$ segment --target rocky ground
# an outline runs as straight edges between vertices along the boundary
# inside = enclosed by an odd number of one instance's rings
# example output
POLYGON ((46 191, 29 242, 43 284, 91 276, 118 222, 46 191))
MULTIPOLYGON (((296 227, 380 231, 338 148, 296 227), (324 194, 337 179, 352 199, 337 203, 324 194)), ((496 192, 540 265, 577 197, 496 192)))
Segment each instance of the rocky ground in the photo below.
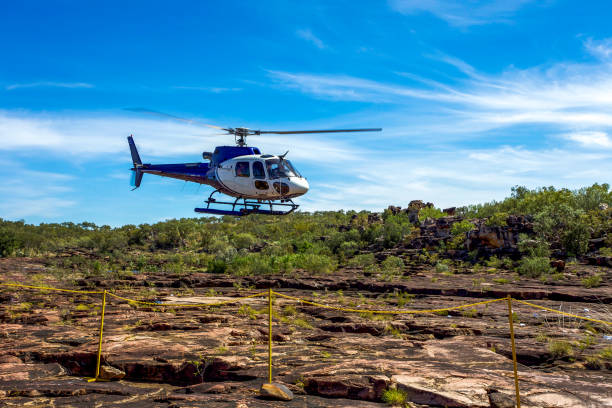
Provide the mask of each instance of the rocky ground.
MULTIPOLYGON (((394 316, 343 312, 304 305, 277 296, 274 300, 274 380, 287 385, 296 396, 291 402, 262 400, 257 391, 268 375, 267 346, 268 331, 267 298, 253 298, 218 307, 189 309, 139 307, 111 297, 107 303, 102 352, 105 375, 123 377, 109 382, 87 382, 83 379, 94 374, 98 342, 101 296, 37 291, 0 287, 0 406, 253 407, 381 407, 383 391, 394 388, 405 391, 408 406, 485 407, 512 407, 514 390, 507 303, 499 302, 452 312, 394 316)), ((88 289, 106 289, 126 297, 156 301, 209 302, 247 295, 272 286, 277 292, 325 303, 359 309, 434 309, 502 297, 509 295, 555 309, 612 321, 612 268, 582 264, 568 265, 558 280, 548 281, 517 279, 515 273, 498 269, 463 270, 440 274, 431 266, 410 264, 399 277, 365 276, 361 270, 343 269, 331 275, 315 276, 234 277, 201 273, 173 276, 136 274, 125 279, 83 279, 68 283, 54 280, 40 259, 0 259, 1 281, 88 289), (600 287, 584 288, 580 278, 598 272, 604 281, 600 287)), ((612 362, 604 350, 612 350, 612 329, 516 304, 515 326, 522 407, 612 407, 612 362)))

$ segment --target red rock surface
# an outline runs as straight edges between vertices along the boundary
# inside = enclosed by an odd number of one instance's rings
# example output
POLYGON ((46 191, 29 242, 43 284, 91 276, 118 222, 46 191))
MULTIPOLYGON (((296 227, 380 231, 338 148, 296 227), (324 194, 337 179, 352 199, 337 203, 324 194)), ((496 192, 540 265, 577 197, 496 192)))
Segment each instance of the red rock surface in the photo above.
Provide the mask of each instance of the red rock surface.
MULTIPOLYGON (((88 383, 82 378, 94 375, 98 342, 100 296, 0 288, 0 406, 21 406, 238 407, 382 407, 381 394, 390 387, 405 391, 412 406, 488 407, 513 398, 514 388, 506 302, 500 302, 447 314, 380 316, 342 312, 300 304, 277 297, 274 303, 274 380, 287 385, 296 396, 291 403, 261 400, 256 393, 268 376, 267 345, 267 300, 263 298, 243 300, 234 305, 198 309, 135 307, 110 297, 107 305, 102 352, 102 363, 126 372, 121 381, 88 383)), ((335 274, 310 278, 282 277, 238 278, 200 273, 183 276, 143 276, 128 280, 83 279, 73 288, 100 287, 125 296, 152 300, 195 301, 233 298, 254 292, 235 289, 234 283, 247 287, 267 288, 271 284, 278 292, 357 309, 398 309, 398 291, 414 295, 402 308, 430 309, 481 301, 510 295, 556 309, 611 320, 612 295, 609 269, 599 270, 605 278, 603 287, 587 289, 580 285, 580 273, 592 265, 567 266, 568 279, 548 284, 536 280, 512 281, 515 276, 501 271, 449 275, 437 274, 429 266, 408 266, 404 277, 386 281, 377 276, 365 277, 360 270, 342 270, 335 274), (511 283, 495 283, 492 278, 507 277, 511 283), (210 287, 216 290, 215 296, 206 296, 210 287)), ((612 343, 604 338, 611 331, 600 326, 588 345, 581 350, 587 335, 585 323, 516 304, 517 320, 515 326, 522 398, 524 407, 545 407, 612 406, 612 373, 609 365, 589 366, 587 359, 612 343), (548 345, 555 340, 573 343, 573 356, 555 356, 548 345)), ((3 281, 32 283, 27 267, 43 268, 35 260, 0 260, 3 281)), ((48 278, 35 283, 67 287, 67 283, 48 278)))

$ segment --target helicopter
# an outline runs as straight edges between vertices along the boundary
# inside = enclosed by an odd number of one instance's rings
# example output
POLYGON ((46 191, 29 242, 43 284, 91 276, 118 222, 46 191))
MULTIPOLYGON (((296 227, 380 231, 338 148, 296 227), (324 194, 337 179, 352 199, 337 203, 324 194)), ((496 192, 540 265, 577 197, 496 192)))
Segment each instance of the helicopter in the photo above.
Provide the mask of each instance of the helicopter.
POLYGON ((243 216, 250 214, 285 215, 294 212, 299 206, 292 200, 307 193, 309 189, 309 182, 286 157, 289 151, 281 155, 263 154, 259 148, 247 146, 246 137, 267 134, 304 134, 381 131, 381 128, 282 131, 254 130, 244 127, 226 128, 177 117, 159 112, 140 109, 129 109, 134 111, 151 113, 164 116, 194 124, 198 124, 224 131, 226 135, 234 135, 236 146, 217 146, 213 152, 203 152, 202 157, 206 162, 171 164, 148 164, 142 162, 132 134, 127 138, 133 163, 132 172, 132 185, 134 190, 140 187, 144 174, 150 174, 208 185, 215 189, 204 202, 207 206, 193 209, 196 213, 219 215, 243 216), (214 194, 222 194, 233 198, 233 201, 220 201, 215 198, 214 194))

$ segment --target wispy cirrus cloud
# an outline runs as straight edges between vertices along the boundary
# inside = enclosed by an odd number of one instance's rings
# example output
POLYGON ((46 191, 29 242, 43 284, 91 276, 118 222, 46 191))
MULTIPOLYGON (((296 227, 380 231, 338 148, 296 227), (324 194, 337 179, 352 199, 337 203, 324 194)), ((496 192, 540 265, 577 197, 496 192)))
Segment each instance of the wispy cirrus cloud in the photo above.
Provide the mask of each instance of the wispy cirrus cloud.
POLYGON ((4 88, 7 90, 12 90, 24 88, 52 87, 53 88, 68 88, 72 89, 81 88, 94 88, 93 84, 82 82, 65 82, 43 81, 37 81, 39 82, 22 83, 18 83, 9 85, 4 88))
POLYGON ((598 149, 604 148, 605 149, 612 149, 612 139, 607 133, 598 131, 584 131, 582 132, 578 132, 570 133, 563 135, 566 139, 577 142, 583 146, 587 148, 598 149))
POLYGON ((508 196, 511 186, 524 185, 530 188, 552 185, 574 189, 597 182, 609 182, 609 175, 612 171, 612 154, 580 149, 580 145, 546 149, 532 149, 524 147, 503 146, 485 149, 471 149, 426 151, 403 150, 390 157, 371 155, 366 166, 358 162, 344 163, 344 175, 333 181, 322 181, 318 184, 314 183, 302 206, 305 210, 345 209, 350 202, 350 209, 383 209, 392 204, 406 206, 411 200, 418 199, 429 201, 440 207, 458 206, 500 199, 508 196))
MULTIPOLYGON (((419 78, 408 73, 398 73, 403 77, 410 78, 414 84, 406 85, 406 81, 384 82, 344 75, 300 73, 279 71, 269 71, 269 75, 278 86, 299 91, 317 98, 345 101, 394 104, 397 111, 429 103, 443 120, 435 122, 441 127, 445 122, 464 123, 478 130, 492 129, 521 124, 546 124, 571 130, 599 130, 592 127, 612 127, 612 64, 603 60, 587 63, 558 63, 547 66, 539 66, 521 70, 511 67, 496 75, 483 73, 459 59, 438 54, 434 58, 459 70, 465 77, 457 79, 454 85, 444 84, 425 78, 419 78)), ((587 52, 593 52, 593 40, 587 40, 584 45, 587 52)), ((602 55, 606 53, 603 43, 598 43, 597 52, 602 55)))
MULTIPOLYGON (((125 137, 133 134, 143 158, 171 158, 192 156, 192 160, 200 160, 202 151, 214 149, 216 145, 225 144, 234 138, 230 135, 223 135, 217 130, 172 120, 153 118, 143 118, 121 113, 96 114, 92 113, 84 114, 66 113, 53 115, 41 113, 0 111, 0 151, 18 151, 41 150, 60 155, 67 161, 77 161, 87 158, 104 156, 117 160, 127 160, 129 153, 125 137)), ((316 136, 305 138, 297 138, 290 136, 263 136, 254 136, 249 141, 270 153, 282 153, 290 148, 290 156, 308 162, 319 162, 323 154, 332 162, 365 157, 367 152, 350 148, 348 143, 316 136)))
POLYGON ((495 23, 506 23, 510 21, 512 17, 520 8, 529 3, 533 2, 533 0, 391 0, 390 4, 392 8, 404 14, 414 14, 426 12, 430 13, 452 25, 462 27, 495 23))
POLYGON ((606 60, 612 57, 612 38, 607 38, 600 40, 596 40, 592 38, 588 38, 584 43, 585 47, 589 53, 598 58, 606 60))
POLYGON ((310 43, 316 47, 320 49, 325 49, 329 47, 318 37, 309 29, 299 29, 296 31, 296 35, 300 38, 310 43))
POLYGON ((235 87, 221 87, 199 86, 173 86, 172 89, 192 91, 197 91, 208 92, 217 94, 231 92, 238 92, 243 90, 243 88, 235 87))

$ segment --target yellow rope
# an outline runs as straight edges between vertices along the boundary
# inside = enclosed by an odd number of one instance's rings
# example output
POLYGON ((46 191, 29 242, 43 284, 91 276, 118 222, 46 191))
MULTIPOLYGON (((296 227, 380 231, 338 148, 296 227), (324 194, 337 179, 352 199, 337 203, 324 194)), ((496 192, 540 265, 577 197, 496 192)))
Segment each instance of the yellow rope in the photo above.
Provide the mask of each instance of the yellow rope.
POLYGON ((516 299, 512 300, 526 305, 528 305, 537 308, 555 313, 560 314, 567 316, 590 321, 607 325, 612 325, 612 322, 585 317, 553 309, 542 306, 537 305, 532 303, 516 299))
POLYGON ((272 292, 281 297, 297 301, 314 306, 347 312, 356 313, 392 314, 422 314, 447 311, 459 309, 506 300, 506 298, 495 299, 468 304, 439 309, 419 310, 379 310, 359 309, 355 309, 332 306, 314 302, 291 296, 282 294, 277 292, 272 292))
POLYGON ((86 291, 78 290, 64 289, 49 287, 39 286, 35 286, 19 284, 5 283, 0 283, 0 286, 18 287, 34 289, 48 290, 68 292, 74 293, 95 294, 100 294, 104 292, 102 291, 86 291))
MULTIPOLYGON (((306 304, 318 307, 352 313, 396 314, 422 314, 440 312, 461 309, 505 300, 508 298, 501 298, 439 309, 417 310, 375 310, 346 308, 318 303, 272 291, 272 293, 284 298, 300 302, 306 304)), ((110 296, 133 303, 149 306, 158 307, 198 307, 217 306, 234 303, 243 299, 258 297, 267 295, 268 293, 262 292, 221 302, 211 303, 189 304, 171 304, 148 302, 136 300, 120 296, 111 292, 105 292, 110 296)), ((56 291, 87 294, 101 294, 105 291, 92 291, 65 289, 43 286, 39 286, 9 283, 0 283, 0 286, 56 291)), ((533 307, 554 313, 607 325, 612 325, 612 322, 577 315, 541 306, 526 301, 515 299, 511 299, 517 302, 533 307)))
POLYGON ((251 295, 242 297, 234 298, 230 300, 220 302, 212 303, 188 304, 172 304, 160 303, 148 302, 140 301, 120 296, 110 292, 107 292, 107 294, 113 297, 130 302, 134 303, 148 306, 161 307, 196 307, 217 306, 234 303, 243 299, 253 298, 255 297, 264 296, 267 292, 261 292, 251 295))

